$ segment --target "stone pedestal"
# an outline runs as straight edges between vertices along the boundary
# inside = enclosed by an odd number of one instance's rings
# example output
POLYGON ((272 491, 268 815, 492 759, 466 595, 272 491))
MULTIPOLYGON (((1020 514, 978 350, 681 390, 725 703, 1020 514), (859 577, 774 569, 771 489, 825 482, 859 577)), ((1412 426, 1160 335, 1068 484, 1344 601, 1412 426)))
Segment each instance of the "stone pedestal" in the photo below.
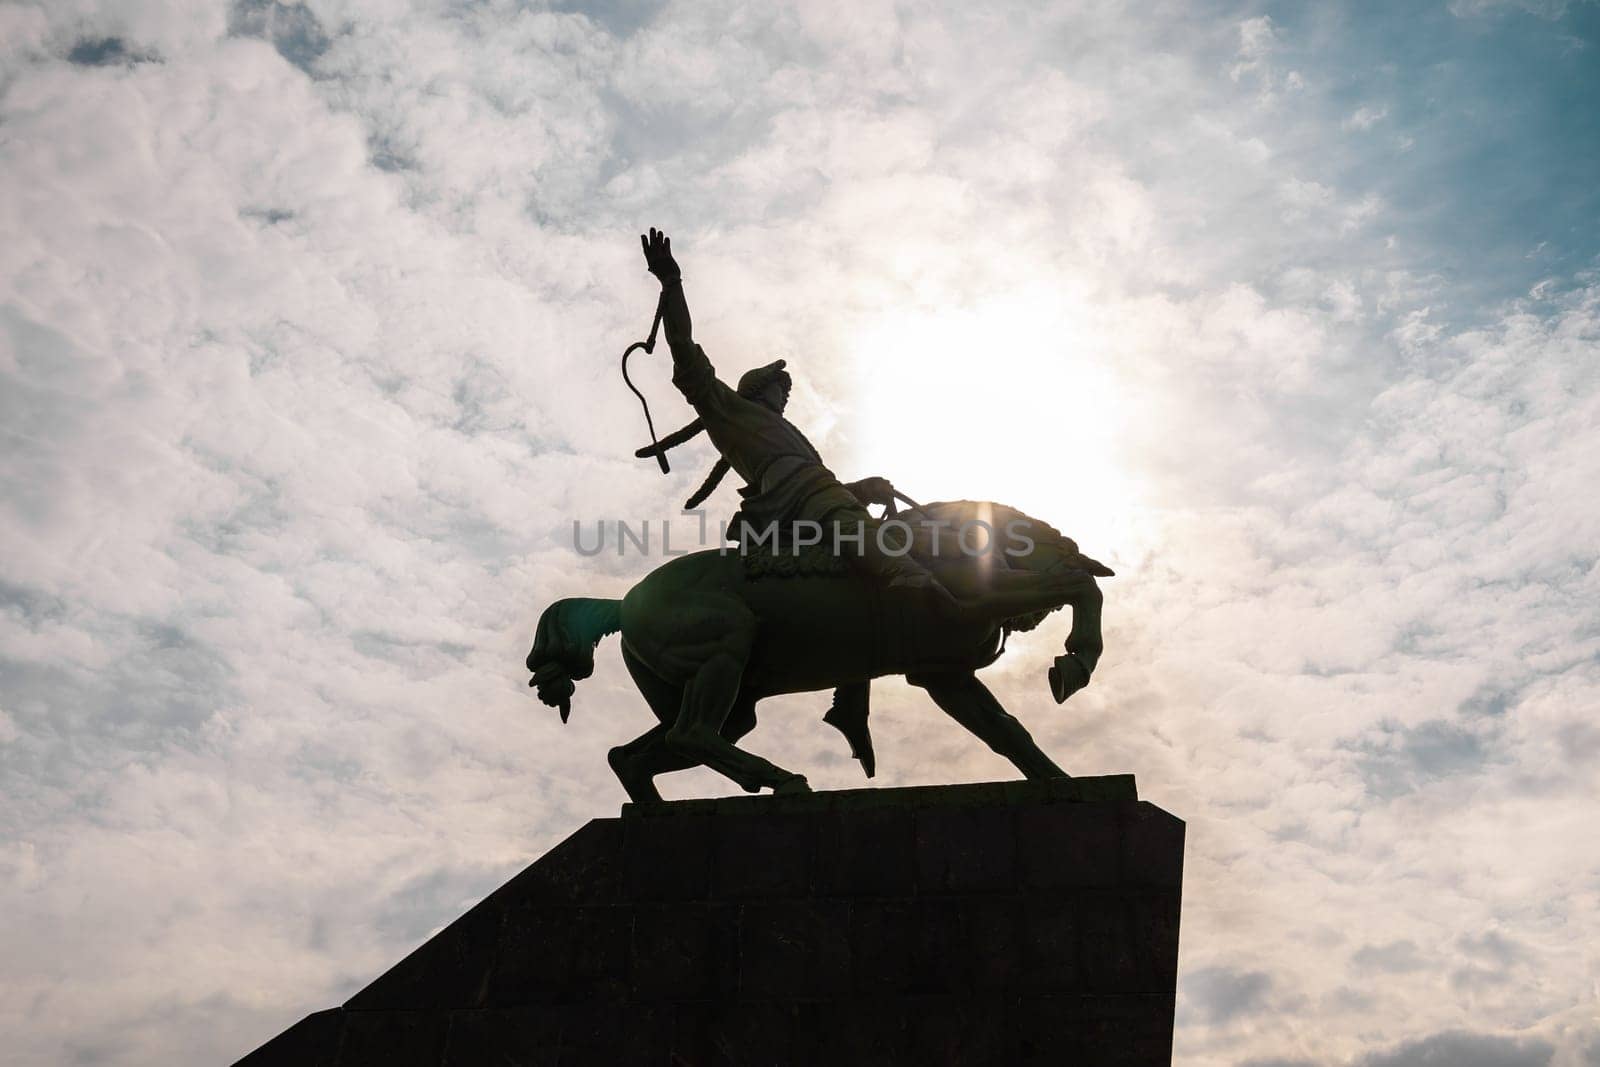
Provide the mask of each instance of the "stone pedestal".
POLYGON ((734 798, 624 807, 621 817, 589 823, 341 1006, 309 1016, 239 1062, 239 1067, 544 1065, 1023 1064, 1167 1065, 1171 1056, 1184 823, 1136 797, 1132 776, 734 798))

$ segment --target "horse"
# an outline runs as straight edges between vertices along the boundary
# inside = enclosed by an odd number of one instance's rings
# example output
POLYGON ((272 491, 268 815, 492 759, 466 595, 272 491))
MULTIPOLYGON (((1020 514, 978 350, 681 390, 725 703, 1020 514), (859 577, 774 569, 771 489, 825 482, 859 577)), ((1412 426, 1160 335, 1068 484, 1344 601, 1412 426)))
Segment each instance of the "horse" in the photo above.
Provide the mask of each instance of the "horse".
POLYGON ((1114 572, 1079 551, 1075 541, 1017 509, 990 502, 956 501, 919 505, 896 516, 910 536, 900 543, 932 571, 949 595, 932 588, 896 588, 865 580, 842 565, 837 551, 803 556, 794 551, 705 550, 674 558, 651 571, 619 600, 581 597, 558 600, 542 613, 526 663, 539 698, 567 720, 576 683, 592 674, 594 650, 603 637, 620 631, 623 662, 658 722, 638 738, 610 750, 608 761, 632 802, 657 802, 656 775, 702 765, 721 773, 747 792, 809 792, 806 779, 736 745, 756 724, 755 704, 768 696, 835 689, 835 702, 824 720, 842 730, 869 778, 876 768, 866 724, 867 684, 874 678, 898 674, 927 692, 937 706, 1030 778, 1069 778, 974 674, 1003 653, 1006 635, 1031 629, 1060 606, 1072 607, 1072 629, 1048 676, 1058 704, 1087 683, 1102 653, 1100 578, 1114 572), (987 527, 986 551, 969 547, 987 527))

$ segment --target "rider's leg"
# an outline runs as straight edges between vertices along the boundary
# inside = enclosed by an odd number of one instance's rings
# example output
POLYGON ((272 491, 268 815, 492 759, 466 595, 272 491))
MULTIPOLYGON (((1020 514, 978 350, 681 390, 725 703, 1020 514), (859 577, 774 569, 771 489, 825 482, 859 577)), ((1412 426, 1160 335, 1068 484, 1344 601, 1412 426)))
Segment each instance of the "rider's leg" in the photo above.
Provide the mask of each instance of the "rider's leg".
POLYGON ((853 572, 886 584, 890 587, 936 591, 945 600, 954 600, 950 593, 925 566, 908 552, 897 554, 886 550, 878 535, 883 522, 870 515, 865 508, 858 505, 839 508, 830 513, 824 525, 831 528, 834 523, 842 534, 839 539, 840 548, 853 572))

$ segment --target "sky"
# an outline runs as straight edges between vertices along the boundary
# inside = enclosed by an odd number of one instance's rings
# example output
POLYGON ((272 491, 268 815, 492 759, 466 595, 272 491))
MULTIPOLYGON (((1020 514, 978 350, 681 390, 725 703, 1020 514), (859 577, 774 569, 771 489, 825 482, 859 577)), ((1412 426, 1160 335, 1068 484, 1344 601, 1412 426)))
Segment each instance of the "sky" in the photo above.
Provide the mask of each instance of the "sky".
MULTIPOLYGON (((0 5, 0 1030, 15 1065, 229 1062, 310 1011, 338 1003, 553 844, 624 800, 603 756, 653 722, 608 642, 565 727, 529 694, 522 665, 540 610, 564 595, 619 596, 660 558, 573 551, 573 522, 670 520, 714 458, 704 440, 678 452, 670 478, 630 456, 645 430, 616 358, 648 329, 655 296, 636 238, 652 224, 672 233, 701 343, 725 377, 782 356, 796 377, 790 413, 844 479, 884 474, 915 499, 998 499, 1049 520, 1106 563, 1106 650, 1091 687, 1057 708, 1043 676, 1068 626, 1060 615, 1013 644, 983 678, 1071 774, 1136 773, 1142 796, 1188 822, 1175 1062, 1198 1067, 1575 1067, 1600 1064, 1600 566, 1600 6, 1587 0, 1427 0, 1396 4, 631 0, 549 5, 497 0, 8 0, 0 5)), ((879 787, 1015 777, 1014 771, 897 679, 874 685, 879 787)), ((746 746, 830 789, 867 784, 822 716, 825 695, 768 701, 746 746)), ((661 428, 688 419, 660 354, 633 363, 661 428)), ((730 783, 701 770, 661 780, 671 797, 728 794, 730 783)), ((732 513, 733 478, 707 506, 732 513)))

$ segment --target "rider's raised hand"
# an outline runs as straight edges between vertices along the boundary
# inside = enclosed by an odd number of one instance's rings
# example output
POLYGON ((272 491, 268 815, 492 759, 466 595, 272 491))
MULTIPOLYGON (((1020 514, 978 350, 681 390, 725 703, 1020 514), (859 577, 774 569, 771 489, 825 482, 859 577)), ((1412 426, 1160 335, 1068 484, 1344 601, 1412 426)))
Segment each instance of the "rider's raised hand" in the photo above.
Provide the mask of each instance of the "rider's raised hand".
POLYGON ((648 237, 640 235, 648 270, 655 275, 664 284, 677 281, 681 278, 681 270, 672 256, 670 239, 664 233, 651 227, 648 237))

